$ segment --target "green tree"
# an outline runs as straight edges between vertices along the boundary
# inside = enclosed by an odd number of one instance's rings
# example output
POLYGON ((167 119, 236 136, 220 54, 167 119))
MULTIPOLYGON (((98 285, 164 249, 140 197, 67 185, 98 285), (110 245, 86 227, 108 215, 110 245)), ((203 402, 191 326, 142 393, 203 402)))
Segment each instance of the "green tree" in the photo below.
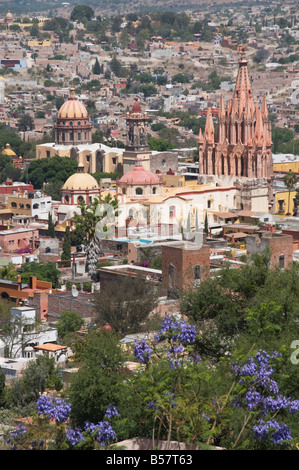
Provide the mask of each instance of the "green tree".
POLYGON ((37 279, 40 280, 51 282, 53 287, 57 287, 61 273, 56 267, 56 262, 50 261, 45 263, 37 262, 32 262, 26 263, 21 265, 21 274, 22 282, 29 282, 30 276, 36 276, 37 279))
POLYGON ((134 278, 126 278, 120 281, 111 282, 102 291, 95 293, 95 309, 97 313, 97 321, 100 325, 109 324, 115 332, 123 334, 131 334, 140 331, 141 326, 145 321, 154 309, 157 303, 157 294, 153 288, 152 284, 139 277, 134 278))
POLYGON ((91 204, 86 205, 85 200, 79 204, 80 214, 75 214, 74 219, 75 229, 84 235, 84 240, 86 245, 87 259, 87 266, 88 272, 92 279, 96 279, 97 267, 98 259, 100 251, 100 243, 102 238, 112 235, 115 225, 115 218, 118 214, 117 210, 118 206, 118 201, 109 194, 104 198, 94 199, 91 204))
POLYGON ((207 236, 209 236, 209 232, 208 221, 207 211, 205 214, 204 229, 205 232, 207 236))
POLYGON ((98 59, 97 57, 94 65, 93 68, 93 74, 100 75, 102 72, 102 68, 99 63, 98 59))
POLYGON ((18 181, 20 179, 21 175, 21 171, 20 169, 15 167, 9 155, 0 154, 0 183, 1 183, 5 182, 8 178, 14 181, 18 181))
POLYGON ((51 238, 55 238, 55 224, 53 222, 52 215, 49 211, 48 216, 48 228, 47 235, 51 238))
POLYGON ((284 183, 287 188, 289 192, 288 201, 288 211, 287 215, 291 215, 290 212, 290 195, 292 188, 293 190, 295 186, 298 180, 298 179, 295 173, 290 170, 289 171, 289 172, 285 174, 283 179, 284 183))
MULTIPOLYGON (((76 172, 78 164, 77 160, 73 158, 55 156, 50 158, 36 159, 31 161, 27 171, 28 175, 28 179, 33 185, 37 189, 43 188, 44 183, 53 183, 60 182, 62 186, 69 177, 76 172)), ((24 175, 24 178, 27 178, 27 175, 24 175)))
POLYGON ((122 391, 124 387, 122 371, 125 359, 119 341, 119 337, 113 333, 108 331, 101 330, 99 331, 92 331, 87 334, 84 339, 78 341, 73 345, 74 357, 75 363, 79 365, 79 370, 74 376, 71 382, 69 392, 69 396, 72 407, 71 415, 72 421, 78 425, 83 425, 86 421, 97 422, 103 419, 106 410, 111 403, 117 403, 122 395, 122 391))
POLYGON ((84 324, 84 319, 74 311, 61 311, 60 314, 59 319, 56 325, 58 336, 63 342, 67 337, 72 334, 77 332, 84 324))
POLYGON ((71 260, 71 243, 70 228, 71 227, 67 226, 65 232, 64 238, 63 240, 62 251, 61 260, 71 260))
POLYGON ((57 370, 54 363, 54 359, 50 359, 44 356, 40 356, 35 360, 30 361, 28 365, 23 372, 21 378, 14 380, 10 388, 9 393, 8 401, 11 407, 19 409, 23 409, 29 405, 35 406, 35 402, 43 391, 44 392, 46 388, 51 388, 57 391, 61 390, 62 386, 61 380, 57 374, 57 370))
POLYGON ((90 6, 84 5, 76 5, 73 10, 70 17, 71 20, 74 21, 82 22, 91 21, 94 16, 94 11, 90 6))
POLYGON ((23 114, 19 119, 17 125, 19 131, 21 131, 25 132, 28 130, 32 130, 34 125, 34 121, 32 117, 28 114, 23 114))

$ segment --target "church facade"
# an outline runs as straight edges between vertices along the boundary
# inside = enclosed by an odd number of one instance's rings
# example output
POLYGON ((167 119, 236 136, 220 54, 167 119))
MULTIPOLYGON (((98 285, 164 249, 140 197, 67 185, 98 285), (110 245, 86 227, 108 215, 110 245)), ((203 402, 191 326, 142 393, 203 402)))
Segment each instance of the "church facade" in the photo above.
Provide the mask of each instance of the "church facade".
POLYGON ((238 190, 238 200, 239 209, 272 211, 273 205, 273 192, 272 185, 273 171, 271 125, 269 119, 265 96, 262 103, 254 103, 245 54, 242 50, 233 98, 225 105, 222 95, 220 100, 218 118, 218 132, 216 137, 211 108, 208 109, 204 133, 200 131, 198 139, 199 151, 199 173, 203 182, 214 181, 221 185, 221 181, 232 181, 238 190))

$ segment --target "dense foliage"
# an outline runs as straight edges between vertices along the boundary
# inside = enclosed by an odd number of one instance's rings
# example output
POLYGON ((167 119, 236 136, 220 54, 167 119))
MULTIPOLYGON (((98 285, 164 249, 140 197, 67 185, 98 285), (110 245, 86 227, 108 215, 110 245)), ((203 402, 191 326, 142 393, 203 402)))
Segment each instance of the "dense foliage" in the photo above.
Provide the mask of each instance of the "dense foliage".
POLYGON ((299 438, 298 412, 299 408, 298 392, 299 380, 297 352, 294 348, 299 344, 297 338, 298 300, 299 294, 297 264, 283 271, 269 268, 269 252, 252 257, 241 269, 222 269, 216 278, 204 281, 195 289, 182 294, 182 311, 189 320, 166 315, 155 333, 142 336, 131 342, 123 342, 124 335, 92 327, 84 337, 71 343, 75 354, 71 363, 79 368, 59 397, 56 392, 38 399, 36 391, 30 396, 31 383, 27 383, 28 390, 22 394, 14 393, 14 403, 5 400, 6 393, 2 394, 3 407, 13 410, 22 397, 30 397, 31 409, 37 398, 37 411, 30 414, 38 420, 45 419, 40 428, 28 427, 16 430, 9 436, 10 444, 25 449, 33 439, 37 442, 44 441, 44 432, 51 432, 51 449, 77 449, 104 448, 118 441, 137 436, 152 438, 154 448, 158 440, 176 440, 205 449, 221 448, 234 450, 247 449, 254 450, 295 449, 299 438), (136 371, 129 370, 126 365, 131 360, 139 362, 140 368, 136 371), (47 418, 56 419, 56 425, 47 422, 47 418))

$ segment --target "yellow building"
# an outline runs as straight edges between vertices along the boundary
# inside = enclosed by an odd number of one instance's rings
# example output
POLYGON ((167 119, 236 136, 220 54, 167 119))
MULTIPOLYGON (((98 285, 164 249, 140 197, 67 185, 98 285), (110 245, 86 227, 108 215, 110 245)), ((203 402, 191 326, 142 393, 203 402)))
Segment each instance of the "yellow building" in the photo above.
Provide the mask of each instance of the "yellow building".
POLYGON ((43 40, 29 40, 28 42, 28 46, 31 47, 48 47, 52 44, 50 39, 47 39, 43 40))
POLYGON ((289 171, 291 171, 295 173, 299 173, 299 157, 295 155, 291 154, 275 154, 277 155, 273 155, 273 169, 274 173, 285 173, 289 171))
POLYGON ((275 196, 275 200, 274 213, 277 214, 283 215, 292 214, 292 216, 295 211, 295 205, 294 200, 296 196, 296 191, 291 191, 284 190, 280 191, 277 191, 274 196, 275 196))

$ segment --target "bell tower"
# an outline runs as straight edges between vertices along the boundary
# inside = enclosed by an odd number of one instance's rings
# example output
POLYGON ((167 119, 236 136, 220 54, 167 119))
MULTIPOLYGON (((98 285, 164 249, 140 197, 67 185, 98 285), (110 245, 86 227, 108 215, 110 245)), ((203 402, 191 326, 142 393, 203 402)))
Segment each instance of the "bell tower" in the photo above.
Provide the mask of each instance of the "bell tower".
POLYGON ((148 171, 150 166, 149 162, 150 158, 150 152, 148 144, 147 135, 148 117, 146 112, 143 112, 137 98, 137 96, 130 112, 127 112, 126 117, 126 146, 123 155, 123 172, 125 173, 135 167, 136 160, 142 160, 144 168, 148 171))

